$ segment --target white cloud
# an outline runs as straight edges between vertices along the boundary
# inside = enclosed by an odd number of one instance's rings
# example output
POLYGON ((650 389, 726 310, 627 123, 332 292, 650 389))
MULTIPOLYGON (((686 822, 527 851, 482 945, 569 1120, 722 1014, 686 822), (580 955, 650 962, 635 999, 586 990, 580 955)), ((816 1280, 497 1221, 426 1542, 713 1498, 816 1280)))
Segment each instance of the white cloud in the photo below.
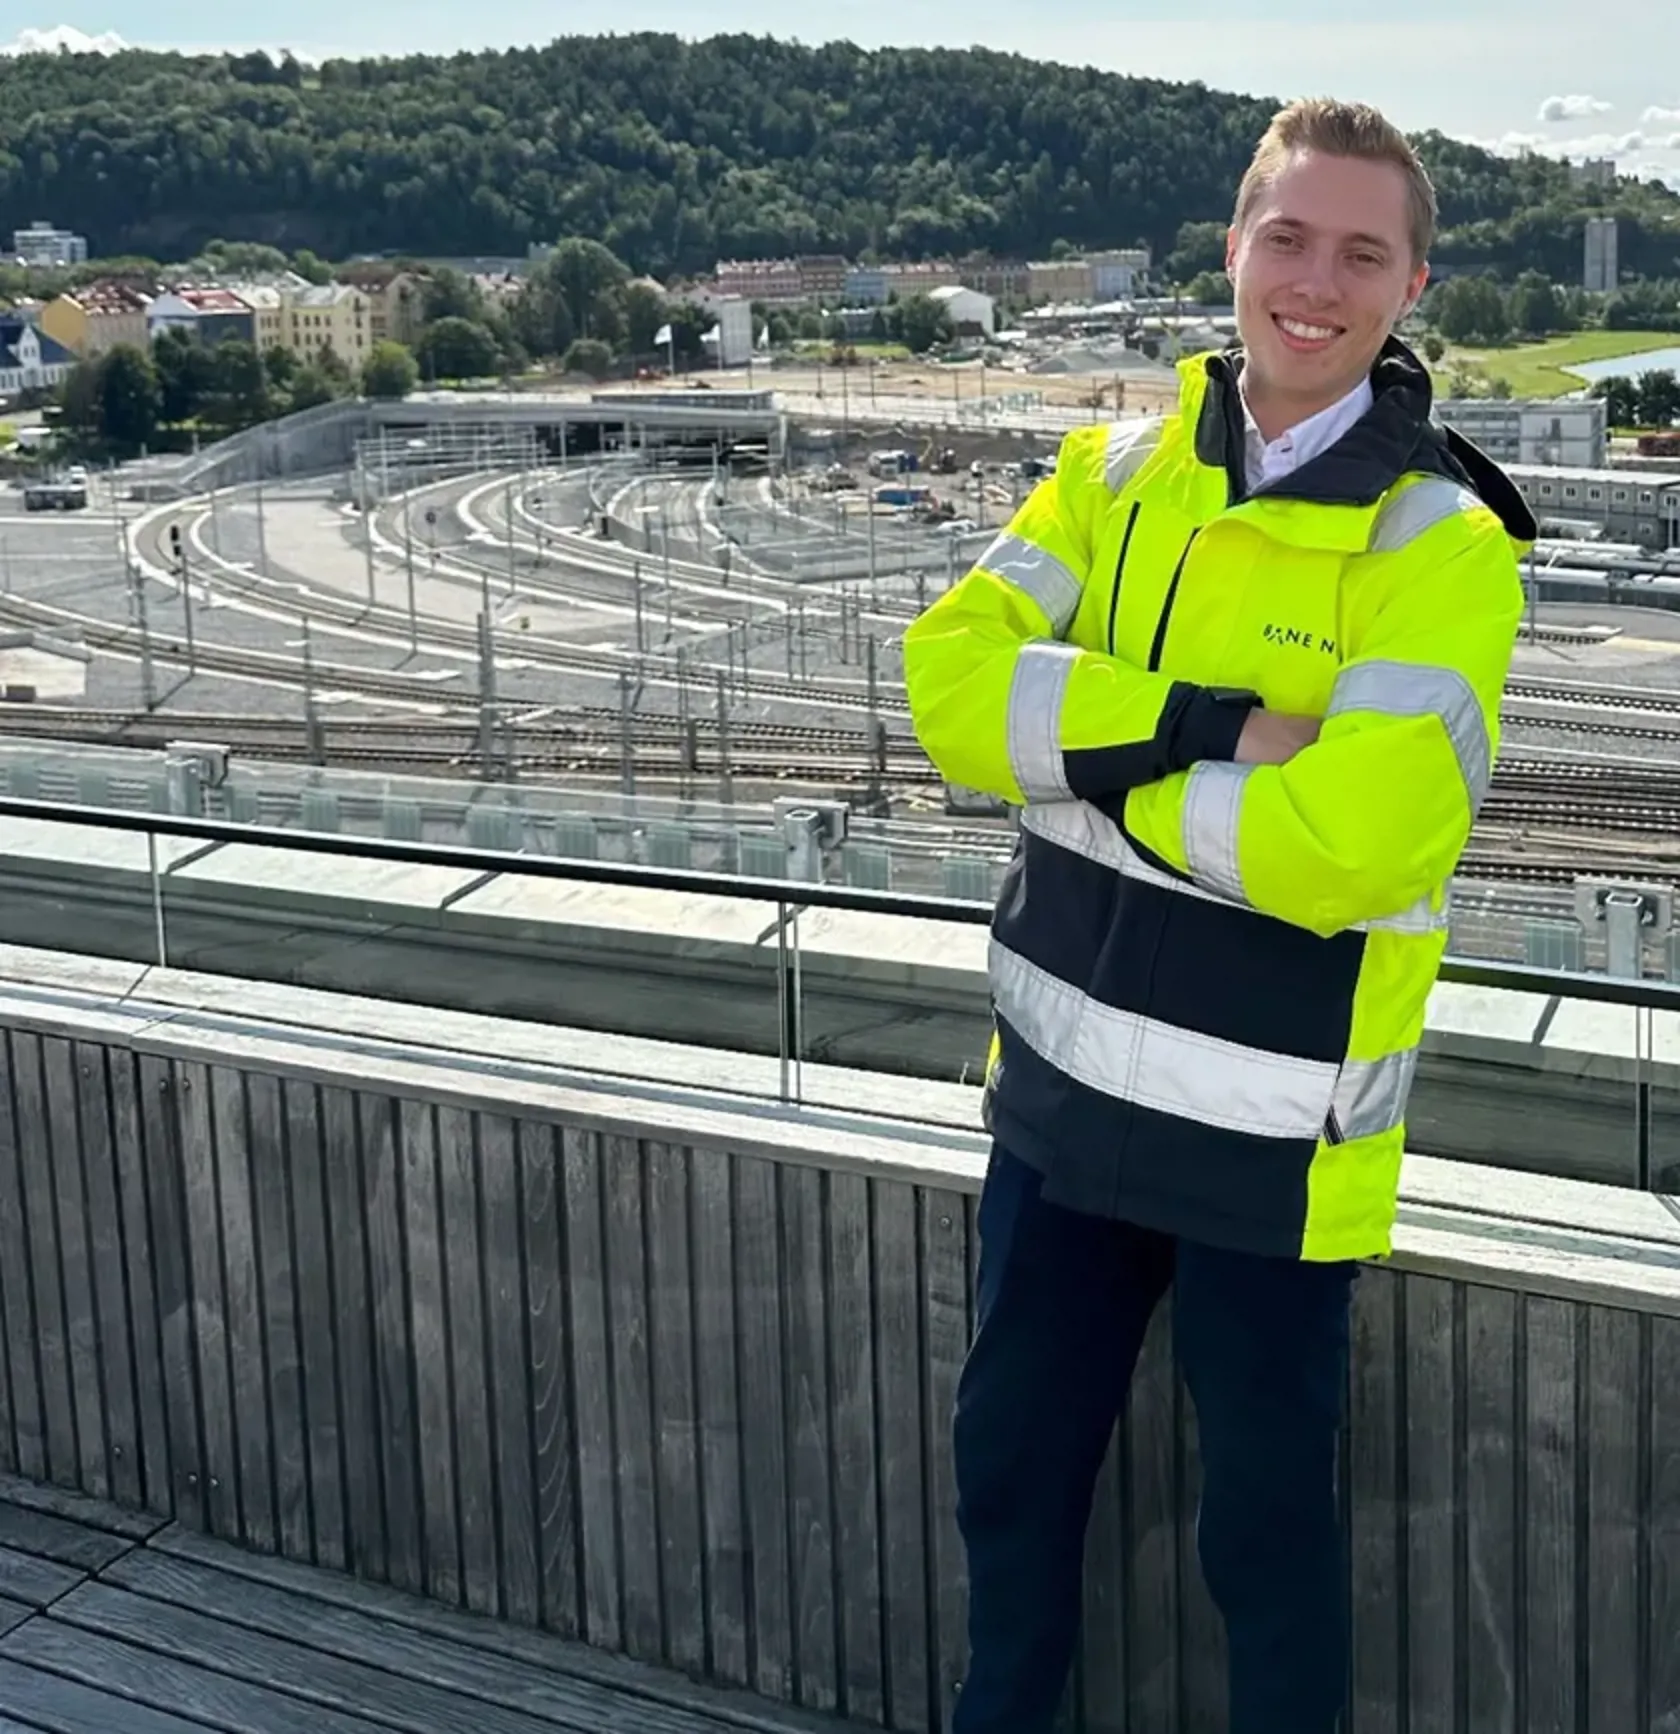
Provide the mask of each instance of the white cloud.
POLYGON ((1680 107, 1666 107, 1653 105, 1645 110, 1641 117, 1642 124, 1648 127, 1653 127, 1676 123, 1680 123, 1680 107))
POLYGON ((1608 112, 1614 107, 1611 103, 1586 95, 1551 96, 1541 103, 1537 117, 1541 122, 1554 123, 1587 119, 1599 114, 1608 112))
POLYGON ((24 28, 11 43, 0 43, 0 56, 58 52, 111 54, 120 52, 128 46, 124 39, 112 31, 92 36, 72 26, 61 25, 47 29, 24 28))

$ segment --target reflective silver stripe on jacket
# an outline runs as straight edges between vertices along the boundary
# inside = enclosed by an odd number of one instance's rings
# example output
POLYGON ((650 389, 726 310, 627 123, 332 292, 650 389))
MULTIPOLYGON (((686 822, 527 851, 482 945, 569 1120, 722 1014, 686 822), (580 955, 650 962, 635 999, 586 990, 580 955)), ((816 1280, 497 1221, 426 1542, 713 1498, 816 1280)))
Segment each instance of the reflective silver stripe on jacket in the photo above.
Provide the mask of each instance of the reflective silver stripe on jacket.
POLYGON ((998 1014, 1039 1056, 1063 1074, 1098 1092, 1206 1125, 1263 1137, 1318 1139, 1324 1128, 1340 1068, 1335 1064, 1270 1053, 1106 1006, 1030 962, 994 938, 989 951, 990 981, 998 1014))
POLYGON ((1079 578, 1055 556, 1020 536, 1006 531, 998 536, 976 563, 977 567, 1000 578, 1029 596, 1049 618, 1054 636, 1063 637, 1077 610, 1082 590, 1079 578))
POLYGON ((1113 423, 1109 432, 1105 455, 1105 483, 1111 491, 1118 492, 1139 470, 1158 445, 1163 422, 1157 415, 1113 423))
POLYGON ((1247 903, 1239 866, 1238 837, 1242 798, 1248 777, 1254 767, 1219 761, 1200 761, 1189 772, 1183 806, 1183 836, 1189 869, 1198 881, 1234 900, 1247 903))
MULTIPOLYGON (((1031 803, 1020 811, 1020 828, 1120 873, 1123 877, 1214 905, 1253 912, 1250 904, 1167 872, 1148 861, 1128 843, 1116 824, 1095 806, 1080 800, 1031 803)), ((1397 914, 1356 924, 1351 931, 1387 931, 1422 935, 1446 930, 1448 923, 1447 907, 1435 910, 1427 893, 1409 908, 1397 914)))
POLYGON ((1028 801, 1066 799, 1070 793, 1060 741, 1060 719, 1066 684, 1079 651, 1070 645, 1054 640, 1031 640, 1021 649, 1015 664, 1006 710, 1006 734, 1009 762, 1017 784, 1028 801))
POLYGON ((1464 675, 1450 668, 1376 660, 1349 665, 1339 674, 1333 688, 1326 714, 1327 718, 1348 711, 1366 711, 1400 717, 1432 715, 1438 717, 1451 740, 1473 812, 1479 808, 1491 781, 1492 755, 1485 719, 1475 692, 1464 675))
POLYGON ((1372 1061, 1347 1061, 1342 1065, 1334 1094, 1333 1111, 1339 1133, 1345 1141, 1374 1136, 1401 1124, 1418 1056, 1416 1047, 1372 1061))
POLYGON ((1373 524, 1368 550, 1375 553, 1396 552, 1435 525, 1482 504, 1476 495, 1456 482, 1443 478, 1429 476, 1389 499, 1379 512, 1373 524))

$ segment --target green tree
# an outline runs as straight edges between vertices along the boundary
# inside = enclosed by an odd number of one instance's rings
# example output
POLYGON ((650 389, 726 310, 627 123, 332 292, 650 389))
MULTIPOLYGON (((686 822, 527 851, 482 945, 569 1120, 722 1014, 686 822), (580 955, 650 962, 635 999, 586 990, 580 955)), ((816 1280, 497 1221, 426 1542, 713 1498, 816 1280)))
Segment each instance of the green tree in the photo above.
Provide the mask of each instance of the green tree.
POLYGON ((239 428, 267 418, 273 412, 268 376, 260 354, 252 343, 239 340, 228 340, 219 344, 212 354, 212 391, 214 396, 216 420, 226 428, 239 428))
POLYGON ((298 358, 292 350, 282 344, 271 344, 263 351, 263 363, 271 388, 277 392, 285 390, 290 384, 299 364, 298 358))
POLYGON ((924 294, 918 294, 894 305, 888 316, 889 329, 896 340, 901 342, 914 354, 923 354, 940 344, 952 341, 954 328, 945 307, 924 294))
POLYGON ((393 400, 405 398, 418 385, 419 371, 413 355, 404 345, 391 340, 382 340, 373 346, 363 366, 361 388, 365 397, 393 400))
POLYGON ((594 240, 573 236, 562 240, 542 268, 561 292, 581 336, 597 338, 610 344, 623 340, 629 273, 626 266, 609 248, 594 240))
POLYGON ((316 407, 333 401, 342 395, 341 389, 325 368, 317 362, 310 361, 300 364, 293 374, 288 391, 288 410, 294 412, 316 407))
POLYGON ((1439 363, 1445 354, 1445 344, 1438 332, 1430 331, 1423 336, 1422 346, 1426 359, 1432 365, 1439 363))
POLYGON ((1509 324, 1515 332, 1526 336, 1542 337, 1560 328, 1562 320, 1558 294, 1552 281, 1537 271, 1525 271, 1519 276, 1508 297, 1507 306, 1509 324))
POLYGON ((1680 380, 1674 371, 1667 369, 1650 369, 1643 372, 1638 378, 1638 409, 1640 424, 1662 430, 1671 427, 1680 416, 1680 380))
POLYGON ((1606 420, 1610 427, 1632 427, 1639 421, 1639 387, 1634 378, 1618 375, 1596 380, 1591 386, 1590 395, 1603 399, 1606 406, 1606 420))
POLYGON ((626 288, 624 300, 625 314, 625 350, 632 355, 646 354, 658 347, 654 342, 655 334, 667 321, 666 300, 662 293, 651 284, 636 281, 626 288))
POLYGON ((214 364, 209 350, 189 332, 179 327, 169 327, 160 332, 153 341, 152 356, 161 391, 161 420, 169 424, 180 424, 197 416, 214 388, 214 364))
POLYGON ((1207 305, 1228 307, 1234 304, 1234 288, 1229 276, 1222 270, 1199 272, 1185 287, 1185 299, 1207 305))
POLYGON ((562 362, 563 369, 567 372, 581 373, 597 380, 605 379, 612 371, 613 355, 609 346, 598 339, 578 339, 569 348, 562 362))
POLYGON ((482 323, 485 311, 483 297, 477 285, 463 273, 450 267, 438 267, 427 276, 422 293, 423 319, 427 324, 449 318, 482 323))
POLYGON ((1435 321, 1442 334, 1452 342, 1492 344, 1501 341, 1509 334, 1509 319, 1505 301, 1496 282, 1485 275, 1454 276, 1441 286, 1434 310, 1435 321))
POLYGON ((493 336, 484 325, 464 318, 446 317, 427 326, 417 344, 416 359, 423 374, 429 379, 466 379, 481 378, 496 373, 500 359, 493 336))
POLYGON ((1224 272, 1228 223, 1221 220, 1187 222, 1180 225, 1171 251, 1162 263, 1162 274, 1168 282, 1184 284, 1205 272, 1224 272))
POLYGON ((106 445, 117 452, 136 452, 155 437, 162 406, 162 391, 151 355, 133 345, 119 344, 108 350, 97 365, 97 386, 100 432, 106 445))

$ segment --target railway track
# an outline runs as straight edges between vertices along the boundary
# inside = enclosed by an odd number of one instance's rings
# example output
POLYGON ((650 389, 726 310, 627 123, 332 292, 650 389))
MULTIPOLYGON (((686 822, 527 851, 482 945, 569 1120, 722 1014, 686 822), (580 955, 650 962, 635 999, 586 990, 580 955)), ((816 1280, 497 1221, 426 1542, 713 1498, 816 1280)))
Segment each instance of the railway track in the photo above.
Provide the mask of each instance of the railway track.
MULTIPOLYGON (((279 587, 218 560, 213 576, 196 576, 224 594, 257 603, 291 618, 351 627, 388 636, 395 645, 409 642, 409 616, 406 608, 309 586, 307 609, 297 596, 294 580, 279 587)), ((699 683, 727 672, 724 666, 695 657, 680 671, 674 650, 635 651, 603 646, 574 646, 550 637, 519 635, 516 655, 522 663, 574 673, 646 672, 653 678, 670 680, 682 673, 699 683)), ((870 704, 866 681, 828 683, 791 679, 753 668, 747 685, 757 696, 845 710, 863 710, 870 704)), ((477 627, 423 614, 421 640, 425 649, 478 655, 477 627)), ((590 600, 558 580, 527 572, 515 577, 515 594, 526 593, 532 601, 571 603, 590 600)), ((451 550, 451 561, 500 586, 509 580, 505 565, 478 558, 469 548, 451 550)), ((907 704, 888 681, 877 685, 875 709, 907 714, 907 704)), ((160 566, 167 564, 160 547, 162 525, 152 525, 145 536, 147 556, 160 566)), ((713 632, 727 624, 721 617, 707 626, 713 632)), ((629 575, 609 571, 604 576, 622 579, 629 575)))

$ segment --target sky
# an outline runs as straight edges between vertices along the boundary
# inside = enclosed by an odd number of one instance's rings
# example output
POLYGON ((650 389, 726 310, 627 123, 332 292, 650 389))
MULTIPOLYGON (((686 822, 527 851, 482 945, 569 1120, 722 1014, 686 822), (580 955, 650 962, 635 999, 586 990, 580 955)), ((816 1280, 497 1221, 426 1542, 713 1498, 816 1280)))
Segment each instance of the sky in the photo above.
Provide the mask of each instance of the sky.
POLYGON ((218 36, 207 35, 204 0, 101 0, 95 8, 17 31, 0 24, 0 50, 59 40, 188 49, 289 48, 301 57, 506 47, 606 29, 668 31, 690 37, 722 32, 847 39, 863 45, 975 45, 1139 75, 1200 80, 1216 88, 1272 96, 1324 93, 1375 101, 1408 130, 1432 127, 1506 151, 1527 147, 1569 157, 1612 155, 1624 172, 1659 175, 1680 188, 1680 0, 1614 0, 1600 8, 1583 0, 1413 0, 1352 22, 1350 0, 1060 0, 1042 9, 1023 0, 828 0, 817 30, 790 28, 788 0, 615 0, 610 9, 562 0, 502 0, 495 8, 463 0, 294 0, 284 9, 287 36, 274 38, 268 9, 230 5, 218 36), (252 19, 248 30, 230 21, 242 12, 252 19))

